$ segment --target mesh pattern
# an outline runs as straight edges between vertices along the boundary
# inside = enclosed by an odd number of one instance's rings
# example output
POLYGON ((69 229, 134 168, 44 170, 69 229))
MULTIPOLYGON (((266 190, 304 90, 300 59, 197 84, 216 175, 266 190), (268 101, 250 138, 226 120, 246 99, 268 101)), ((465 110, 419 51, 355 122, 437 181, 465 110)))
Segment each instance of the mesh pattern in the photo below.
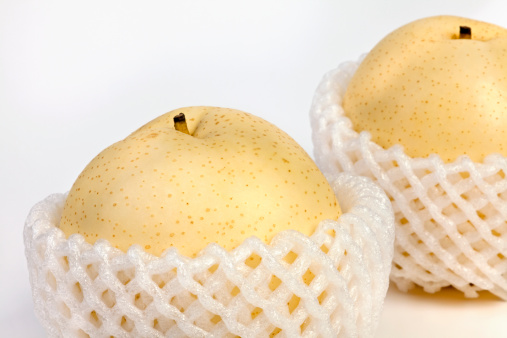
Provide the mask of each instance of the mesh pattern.
POLYGON ((66 196, 62 194, 53 194, 32 208, 25 226, 25 246, 36 313, 50 336, 68 337, 72 336, 157 337, 234 337, 287 336, 371 337, 375 331, 388 285, 394 238, 394 219, 391 206, 385 193, 368 179, 341 173, 331 182, 344 212, 338 221, 324 220, 310 238, 296 231, 280 232, 268 246, 255 237, 248 238, 237 248, 229 252, 214 244, 209 244, 197 258, 192 259, 179 255, 175 249, 168 250, 160 258, 150 255, 137 246, 132 246, 126 254, 114 248, 105 240, 92 245, 76 234, 67 239, 57 227, 66 196))
POLYGON ((406 291, 416 284, 421 286, 428 292, 435 292, 446 286, 452 286, 462 291, 468 297, 476 297, 479 290, 488 290, 503 299, 507 299, 507 166, 507 159, 499 155, 489 155, 483 163, 475 163, 465 156, 458 158, 454 163, 445 164, 436 153, 427 158, 409 158, 399 145, 386 150, 370 140, 369 132, 355 133, 349 119, 345 117, 341 102, 349 81, 359 64, 360 60, 343 64, 325 75, 316 92, 311 111, 314 147, 316 162, 324 173, 350 172, 371 178, 381 186, 392 201, 395 217, 396 239, 391 279, 402 290, 406 291))

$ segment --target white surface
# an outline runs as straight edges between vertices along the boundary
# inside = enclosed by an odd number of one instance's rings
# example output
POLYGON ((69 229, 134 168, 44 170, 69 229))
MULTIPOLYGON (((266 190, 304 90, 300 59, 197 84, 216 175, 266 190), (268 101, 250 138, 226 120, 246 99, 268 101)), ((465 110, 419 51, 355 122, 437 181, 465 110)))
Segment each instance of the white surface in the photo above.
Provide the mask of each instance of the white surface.
MULTIPOLYGON (((54 1, 2 0, 0 4, 0 203, 0 330, 5 337, 44 337, 43 333, 33 314, 22 240, 22 227, 30 207, 50 193, 67 191, 81 170, 98 152, 160 114, 179 107, 191 105, 214 105, 240 109, 260 116, 274 123, 294 137, 308 152, 312 152, 308 113, 313 93, 323 74, 343 61, 357 58, 393 29, 420 17, 441 14, 453 14, 488 21, 507 27, 507 3, 502 0, 396 1, 267 0, 245 3, 231 0, 165 1, 135 2, 131 1, 90 1, 82 2, 54 1)), ((406 295, 391 289, 387 299, 378 337, 478 337, 507 337, 507 304, 489 299, 467 301, 406 295)))
POLYGON ((453 337, 468 338, 493 338, 507 337, 507 303, 488 293, 482 292, 478 298, 470 299, 464 298, 462 293, 454 289, 445 289, 435 294, 429 294, 417 288, 408 293, 399 292, 392 283, 384 305, 384 309, 377 334, 377 338, 449 338, 453 337))

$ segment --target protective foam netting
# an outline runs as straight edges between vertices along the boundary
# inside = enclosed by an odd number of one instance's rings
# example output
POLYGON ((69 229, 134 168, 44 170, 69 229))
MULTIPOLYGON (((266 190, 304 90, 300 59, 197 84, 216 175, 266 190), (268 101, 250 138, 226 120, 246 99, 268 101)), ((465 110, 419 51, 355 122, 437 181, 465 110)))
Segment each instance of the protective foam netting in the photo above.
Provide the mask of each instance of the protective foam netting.
POLYGON ((383 191, 368 179, 342 173, 331 182, 344 213, 337 221, 323 220, 311 238, 293 230, 279 233, 268 246, 254 236, 229 253, 216 244, 209 244, 197 258, 192 259, 179 255, 175 249, 167 250, 160 258, 150 255, 134 244, 125 254, 101 239, 91 246, 77 233, 67 239, 58 226, 66 195, 53 194, 32 208, 25 226, 25 244, 36 314, 50 336, 69 337, 183 337, 264 337, 268 336, 291 337, 372 337, 376 329, 388 285, 394 238, 394 218, 389 200, 383 191))
POLYGON ((446 286, 452 286, 462 291, 468 297, 476 297, 479 290, 488 290, 503 299, 507 299, 507 161, 505 157, 491 154, 481 163, 475 163, 465 156, 458 158, 454 163, 445 164, 436 153, 427 158, 412 158, 406 155, 401 146, 394 146, 387 150, 372 142, 369 132, 355 132, 341 105, 348 84, 361 60, 344 63, 324 76, 315 94, 311 110, 312 134, 316 161, 322 171, 328 174, 347 172, 369 177, 385 190, 392 202, 395 215, 396 240, 391 278, 401 290, 407 291, 416 284, 421 286, 428 292, 435 292, 446 286))

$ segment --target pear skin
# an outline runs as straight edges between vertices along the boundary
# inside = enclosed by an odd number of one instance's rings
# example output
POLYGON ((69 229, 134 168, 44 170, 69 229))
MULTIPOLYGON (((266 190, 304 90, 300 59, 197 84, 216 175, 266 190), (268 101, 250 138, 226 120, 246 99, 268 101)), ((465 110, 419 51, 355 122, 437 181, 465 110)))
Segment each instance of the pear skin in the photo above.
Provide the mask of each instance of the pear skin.
POLYGON ((400 143, 410 157, 425 157, 434 153, 438 154, 444 162, 451 162, 461 155, 468 155, 473 161, 480 162, 490 153, 499 153, 507 157, 507 46, 507 30, 496 25, 474 20, 452 16, 438 16, 418 20, 401 27, 388 35, 375 46, 362 62, 347 88, 343 101, 344 114, 351 119, 355 131, 369 131, 373 141, 386 149, 400 143))
POLYGON ((275 126, 256 116, 232 109, 209 107, 190 107, 176 110, 163 115, 145 125, 124 139, 110 146, 94 158, 80 174, 69 193, 59 226, 67 236, 79 232, 90 244, 99 239, 106 239, 124 252, 133 244, 139 244, 149 253, 160 256, 164 250, 175 246, 182 255, 193 257, 209 243, 215 242, 228 250, 235 248, 248 237, 256 236, 267 243, 280 231, 294 229, 311 236, 321 220, 338 218, 341 213, 335 194, 323 175, 309 156, 292 138, 275 126), (174 117, 180 113, 184 115, 188 133, 175 128, 174 117))

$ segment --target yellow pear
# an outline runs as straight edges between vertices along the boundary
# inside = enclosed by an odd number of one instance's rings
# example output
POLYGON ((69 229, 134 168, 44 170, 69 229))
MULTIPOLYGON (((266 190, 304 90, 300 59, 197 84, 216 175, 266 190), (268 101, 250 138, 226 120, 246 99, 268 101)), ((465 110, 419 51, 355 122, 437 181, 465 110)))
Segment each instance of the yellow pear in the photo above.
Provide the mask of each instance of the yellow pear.
POLYGON ((215 242, 228 250, 235 248, 246 238, 254 235, 267 242, 278 232, 288 229, 294 229, 310 236, 322 219, 338 219, 341 212, 334 192, 313 161, 295 141, 275 126, 258 117, 236 110, 212 107, 188 107, 167 113, 146 124, 123 140, 110 146, 93 159, 79 176, 69 193, 59 226, 67 236, 76 233, 83 235, 88 242, 93 243, 98 239, 106 239, 125 252, 131 244, 139 244, 148 252, 159 256, 166 248, 175 247, 184 255, 194 256, 209 243, 215 242))
POLYGON ((386 149, 398 143, 404 146, 405 152, 412 157, 425 157, 433 153, 439 154, 444 162, 452 162, 459 156, 465 154, 475 161, 480 162, 489 154, 495 152, 507 156, 507 57, 507 30, 496 25, 469 19, 451 16, 438 16, 418 20, 401 27, 388 35, 375 46, 359 66, 348 87, 343 102, 343 106, 356 131, 370 131, 373 141, 386 149))

